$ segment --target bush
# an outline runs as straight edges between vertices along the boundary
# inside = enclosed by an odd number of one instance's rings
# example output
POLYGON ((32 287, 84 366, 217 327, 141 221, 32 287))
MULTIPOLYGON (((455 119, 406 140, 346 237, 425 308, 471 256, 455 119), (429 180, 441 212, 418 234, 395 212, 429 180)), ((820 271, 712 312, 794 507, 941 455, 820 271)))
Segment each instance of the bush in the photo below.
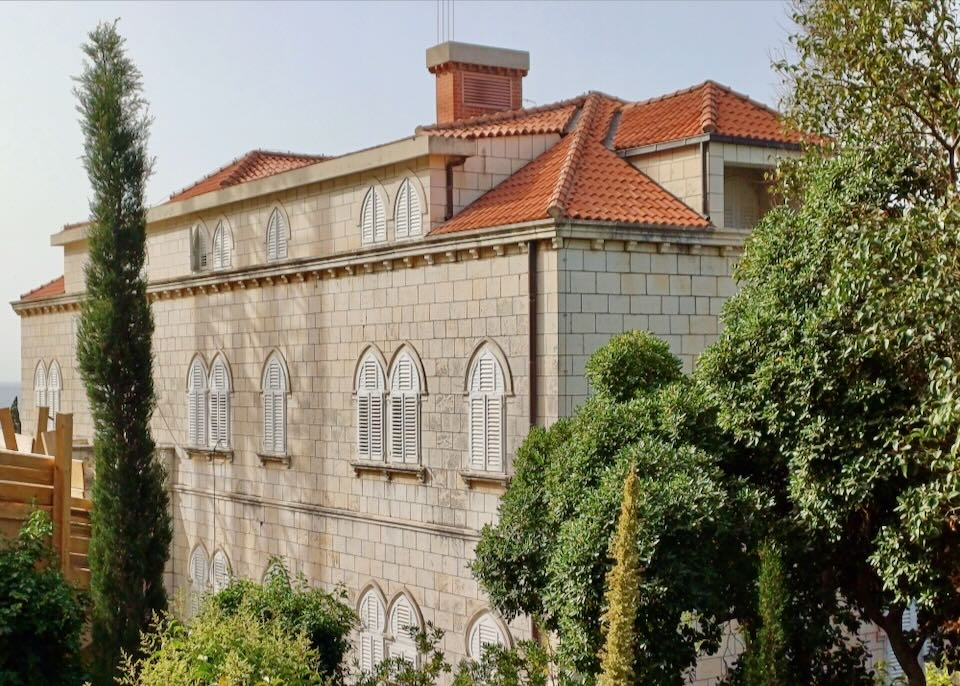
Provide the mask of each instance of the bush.
POLYGON ((630 400, 638 395, 679 380, 681 376, 681 367, 679 359, 671 353, 666 342, 645 331, 631 331, 613 337, 608 343, 593 354, 586 365, 586 376, 594 392, 607 395, 619 402, 630 400))
POLYGON ((80 638, 84 617, 82 598, 60 572, 58 558, 48 543, 52 533, 52 522, 43 511, 34 511, 24 524, 17 538, 0 543, 0 686, 24 686, 36 684, 55 686, 78 684, 80 680, 79 658, 80 638))
POLYGON ((344 658, 350 647, 349 635, 356 622, 356 614, 344 603, 345 591, 332 594, 310 587, 302 575, 292 582, 289 573, 279 560, 272 564, 277 571, 263 586, 248 580, 235 580, 225 589, 211 598, 210 603, 218 613, 229 616, 246 614, 265 625, 276 625, 285 632, 304 635, 317 656, 317 668, 322 675, 340 678, 344 658))

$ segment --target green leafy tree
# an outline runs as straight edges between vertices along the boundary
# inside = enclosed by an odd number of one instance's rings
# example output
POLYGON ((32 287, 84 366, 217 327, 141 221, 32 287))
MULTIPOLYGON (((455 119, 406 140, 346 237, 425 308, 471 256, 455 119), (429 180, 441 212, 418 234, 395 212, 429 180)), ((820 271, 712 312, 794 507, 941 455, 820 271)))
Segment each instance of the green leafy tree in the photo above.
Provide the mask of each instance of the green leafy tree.
POLYGON ((172 535, 163 468, 157 459, 148 424, 155 406, 151 365, 151 339, 154 327, 142 273, 145 239, 144 187, 151 167, 146 148, 148 120, 139 71, 125 54, 124 41, 113 24, 101 24, 92 32, 83 48, 86 59, 76 90, 84 140, 84 163, 93 191, 89 237, 89 261, 86 268, 86 296, 82 304, 77 353, 80 371, 87 390, 94 426, 95 479, 93 485, 92 536, 90 546, 92 616, 96 683, 111 684, 122 650, 137 653, 141 630, 149 628, 152 615, 168 604, 162 576, 172 535))
POLYGON ((80 636, 84 620, 84 609, 81 597, 60 572, 58 557, 48 544, 53 532, 52 523, 46 514, 39 510, 32 513, 21 529, 17 539, 0 541, 0 686, 29 686, 35 684, 50 686, 76 686, 81 680, 80 659, 80 636))
POLYGON ((637 480, 635 472, 630 468, 624 486, 623 500, 611 553, 616 562, 607 578, 606 609, 603 620, 605 642, 601 658, 601 673, 598 680, 598 686, 631 686, 634 682, 634 662, 636 651, 636 638, 634 632, 638 610, 642 571, 637 546, 637 480))
POLYGON ((785 571, 780 553, 775 544, 768 541, 761 546, 758 557, 759 572, 757 584, 759 627, 751 634, 745 659, 745 683, 749 686, 786 686, 793 682, 787 665, 787 642, 786 614, 789 605, 785 571))

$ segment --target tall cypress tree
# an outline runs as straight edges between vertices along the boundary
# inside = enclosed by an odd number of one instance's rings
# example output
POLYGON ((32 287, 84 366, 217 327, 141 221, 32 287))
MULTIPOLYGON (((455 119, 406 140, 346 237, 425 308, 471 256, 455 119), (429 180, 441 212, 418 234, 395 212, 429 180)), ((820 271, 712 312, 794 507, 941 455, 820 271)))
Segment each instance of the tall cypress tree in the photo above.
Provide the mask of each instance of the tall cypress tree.
POLYGON ((146 628, 153 612, 168 605, 162 577, 172 536, 164 470, 157 458, 149 424, 154 407, 151 342, 154 326, 142 274, 145 252, 145 223, 144 189, 152 165, 147 153, 149 118, 143 94, 141 74, 125 53, 124 42, 114 23, 104 23, 91 32, 83 49, 86 59, 75 90, 84 138, 84 163, 92 189, 86 288, 78 335, 78 362, 87 392, 95 430, 92 532, 89 554, 92 577, 94 669, 97 684, 111 684, 122 649, 136 655, 141 629, 146 628))
POLYGON ((759 628, 750 634, 747 652, 744 657, 746 670, 745 680, 746 686, 785 686, 791 682, 786 655, 787 643, 785 622, 789 592, 787 588, 784 566, 781 554, 773 542, 767 541, 760 547, 758 562, 758 602, 759 628))
POLYGON ((611 545, 611 552, 616 562, 607 577, 606 603, 607 607, 603 620, 606 636, 601 658, 601 672, 597 682, 598 686, 633 686, 635 682, 636 634, 635 627, 640 599, 640 585, 642 578, 642 568, 637 542, 638 531, 637 512, 638 483, 634 469, 631 467, 625 481, 623 499, 616 532, 611 545))

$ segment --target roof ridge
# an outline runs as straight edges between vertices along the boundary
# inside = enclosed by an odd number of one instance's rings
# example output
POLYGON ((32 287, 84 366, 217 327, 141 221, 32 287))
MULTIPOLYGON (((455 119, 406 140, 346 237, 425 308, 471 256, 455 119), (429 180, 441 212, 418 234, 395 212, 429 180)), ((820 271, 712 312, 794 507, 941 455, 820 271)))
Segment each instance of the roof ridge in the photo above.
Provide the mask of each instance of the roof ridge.
MULTIPOLYGON (((225 171, 235 165, 239 165, 238 169, 247 169, 252 162, 259 157, 266 156, 272 156, 290 159, 314 159, 321 161, 331 158, 329 156, 313 154, 297 153, 290 151, 278 151, 259 148, 255 148, 246 152, 184 187, 171 193, 170 198, 177 196, 191 189, 225 171)), ((237 173, 237 169, 226 178, 235 180, 237 173)), ((222 182, 219 187, 225 187, 222 182)))
POLYGON ((66 275, 60 275, 28 291, 20 296, 20 299, 23 300, 28 298, 48 287, 53 285, 57 282, 64 279, 66 275))
POLYGON ((717 123, 719 114, 718 105, 715 90, 715 84, 711 82, 707 82, 704 88, 702 105, 700 123, 701 130, 705 133, 715 133, 718 129, 717 123))
POLYGON ((569 202, 578 165, 583 156, 583 152, 599 108, 601 94, 591 93, 584 103, 576 128, 572 134, 567 153, 559 174, 556 185, 548 202, 547 213, 556 220, 564 215, 566 207, 569 202))
POLYGON ((563 108, 572 105, 580 105, 591 93, 586 93, 568 99, 529 108, 521 108, 479 115, 449 122, 418 126, 415 132, 438 131, 469 126, 509 121, 530 115, 563 108))

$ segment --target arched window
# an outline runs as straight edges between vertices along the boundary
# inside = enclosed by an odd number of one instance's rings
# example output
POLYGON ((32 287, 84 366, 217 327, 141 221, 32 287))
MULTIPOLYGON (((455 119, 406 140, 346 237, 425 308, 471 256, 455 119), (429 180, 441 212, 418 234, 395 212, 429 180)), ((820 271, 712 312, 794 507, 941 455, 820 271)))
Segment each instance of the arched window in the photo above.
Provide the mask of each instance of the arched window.
POLYGON ((191 241, 191 267, 193 271, 202 271, 207 269, 209 264, 209 239, 206 227, 202 224, 198 224, 192 228, 190 237, 191 241))
POLYGON ((209 576, 211 583, 213 592, 218 593, 226 588, 230 583, 232 572, 229 560, 223 550, 217 550, 214 554, 210 566, 210 572, 209 576))
POLYGON ((416 633, 422 629, 418 616, 411 603, 405 595, 400 595, 394 602, 390 615, 389 631, 393 639, 389 649, 390 657, 399 657, 416 666, 418 662, 418 653, 416 643, 416 633))
POLYGON ((478 660, 482 658, 484 650, 489 646, 493 645, 506 646, 506 641, 504 635, 495 619, 489 613, 485 613, 474 621, 469 634, 467 643, 468 655, 471 659, 478 660))
POLYGON ((46 376, 46 367, 41 359, 35 368, 34 381, 34 404, 35 408, 47 406, 47 396, 46 391, 47 387, 46 376))
POLYGON ((209 567, 207 555, 202 545, 197 545, 191 554, 189 568, 190 579, 189 612, 190 616, 195 616, 201 608, 204 595, 209 591, 209 567))
POLYGON ((361 215, 362 243, 367 244, 386 241, 386 221, 384 204, 382 199, 374 187, 370 187, 367 192, 362 204, 361 215))
POLYGON ((357 448, 359 456, 364 459, 383 461, 384 457, 384 372, 379 362, 373 354, 369 353, 364 357, 358 370, 356 384, 357 406, 357 448))
POLYGON ((397 195, 395 211, 395 234, 397 239, 419 236, 422 232, 422 217, 419 196, 411 180, 407 178, 402 182, 397 195))
POLYGON ((392 370, 390 400, 390 444, 391 460, 395 462, 412 463, 419 463, 420 384, 419 374, 408 352, 403 352, 396 361, 392 370))
POLYGON ((267 259, 270 261, 285 259, 288 254, 288 248, 289 226, 285 217, 279 208, 274 208, 268 220, 266 237, 267 259))
POLYGON ((210 375, 209 404, 209 446, 215 450, 229 448, 231 439, 230 422, 230 410, 231 382, 230 373, 225 361, 222 357, 217 357, 213 364, 210 375))
POLYGON ((487 349, 476 360, 471 374, 469 391, 470 461, 470 469, 482 471, 504 471, 504 420, 505 410, 504 399, 505 387, 503 370, 496 356, 487 349))
POLYGON ((281 455, 286 455, 287 401, 288 380, 284 366, 278 355, 272 354, 268 360, 263 373, 262 384, 263 406, 263 449, 266 454, 281 455))
POLYGON ((365 671, 370 671, 384 659, 384 648, 385 610, 377 592, 371 589, 363 597, 360 603, 359 613, 360 617, 360 668, 365 671))
POLYGON ((207 375, 205 365, 198 355, 192 362, 188 374, 187 413, 188 445, 192 447, 207 447, 207 375))
POLYGON ((269 584, 276 579, 289 579, 289 573, 283 561, 278 558, 273 558, 269 563, 262 577, 262 584, 269 584))
POLYGON ((61 395, 62 385, 60 364, 56 361, 51 361, 49 372, 47 379, 47 401, 49 408, 51 418, 53 418, 60 412, 61 404, 61 395))
POLYGON ((231 232, 222 219, 218 224, 214 232, 212 254, 213 268, 217 270, 226 269, 232 267, 232 256, 233 242, 231 232))

